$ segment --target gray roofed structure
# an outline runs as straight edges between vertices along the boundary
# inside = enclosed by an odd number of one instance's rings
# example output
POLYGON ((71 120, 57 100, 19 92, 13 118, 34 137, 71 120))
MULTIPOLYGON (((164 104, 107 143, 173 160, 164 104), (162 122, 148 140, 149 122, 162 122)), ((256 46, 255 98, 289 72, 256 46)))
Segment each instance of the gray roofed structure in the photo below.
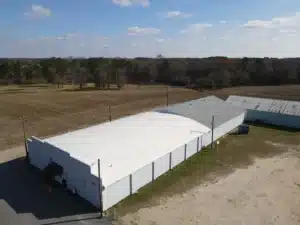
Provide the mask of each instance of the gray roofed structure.
POLYGON ((240 115, 246 111, 244 110, 233 106, 218 98, 214 96, 208 96, 206 97, 186 102, 173 105, 168 107, 160 108, 156 109, 157 112, 170 113, 183 116, 194 120, 201 123, 207 127, 211 127, 212 117, 214 114, 215 118, 215 128, 236 117, 240 115))
POLYGON ((234 106, 239 107, 243 109, 248 109, 267 112, 278 113, 286 115, 300 116, 300 102, 281 100, 269 99, 261 98, 249 97, 230 95, 226 101, 234 106))

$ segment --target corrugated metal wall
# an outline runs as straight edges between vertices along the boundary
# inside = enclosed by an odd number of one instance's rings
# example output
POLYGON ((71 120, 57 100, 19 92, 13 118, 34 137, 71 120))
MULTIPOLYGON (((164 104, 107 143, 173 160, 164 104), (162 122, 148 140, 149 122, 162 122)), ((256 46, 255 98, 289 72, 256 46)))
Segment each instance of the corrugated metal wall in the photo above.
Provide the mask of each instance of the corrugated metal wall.
POLYGON ((296 128, 300 129, 300 116, 295 116, 282 114, 278 113, 266 112, 262 111, 252 110, 248 109, 246 115, 245 120, 250 121, 260 120, 265 122, 265 123, 274 125, 283 126, 287 127, 296 128))
MULTIPOLYGON (((218 127, 214 130, 214 141, 215 141, 221 137, 228 133, 243 123, 246 115, 245 113, 244 113, 237 117, 232 119, 233 120, 228 121, 222 125, 218 127)), ((214 119, 217 120, 217 118, 214 119)))
MULTIPOLYGON (((57 148, 34 137, 28 140, 28 144, 30 163, 36 167, 42 170, 49 164, 51 160, 63 166, 64 170, 62 177, 67 181, 67 185, 70 190, 76 188, 78 194, 91 203, 97 207, 101 206, 100 205, 100 201, 98 189, 98 185, 99 179, 92 175, 90 171, 90 166, 83 163, 73 158, 67 153, 57 148)), ((61 179, 57 179, 58 182, 61 182, 61 179)))
POLYGON ((130 182, 131 184, 130 177, 128 176, 122 179, 110 186, 105 188, 106 189, 102 192, 103 200, 103 209, 106 210, 116 204, 130 195, 130 182))

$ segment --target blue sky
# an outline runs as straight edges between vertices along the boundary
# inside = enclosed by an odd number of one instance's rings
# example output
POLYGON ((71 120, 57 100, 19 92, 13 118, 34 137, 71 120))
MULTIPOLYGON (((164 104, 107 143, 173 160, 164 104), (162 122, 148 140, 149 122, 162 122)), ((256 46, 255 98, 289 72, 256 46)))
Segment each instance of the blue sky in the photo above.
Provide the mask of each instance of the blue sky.
POLYGON ((217 55, 238 56, 273 56, 277 57, 296 56, 300 51, 297 42, 300 36, 300 0, 254 0, 250 1, 240 0, 152 0, 71 0, 0 0, 0 57, 37 57, 60 56, 124 56, 128 57, 143 56, 154 56, 159 53, 167 56, 194 57, 200 57, 217 55))

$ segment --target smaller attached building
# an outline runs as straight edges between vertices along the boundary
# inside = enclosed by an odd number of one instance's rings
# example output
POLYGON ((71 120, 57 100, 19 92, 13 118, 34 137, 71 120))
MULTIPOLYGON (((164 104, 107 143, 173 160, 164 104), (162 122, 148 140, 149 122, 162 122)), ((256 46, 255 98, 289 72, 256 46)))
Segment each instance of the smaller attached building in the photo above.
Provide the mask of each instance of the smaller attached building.
MULTIPOLYGON (((182 103, 179 103, 168 107, 156 109, 156 111, 178 115, 192 119, 212 129, 214 134, 209 134, 205 136, 210 136, 209 145, 212 137, 214 142, 215 141, 228 133, 236 128, 243 123, 245 115, 245 110, 239 107, 235 107, 221 99, 214 96, 209 96, 182 103)), ((207 146, 207 143, 204 144, 207 146)))
POLYGON ((230 95, 226 101, 232 105, 239 108, 247 110, 245 121, 254 122, 259 121, 257 122, 262 122, 268 124, 287 127, 292 128, 300 129, 300 102, 282 100, 259 98, 230 95))

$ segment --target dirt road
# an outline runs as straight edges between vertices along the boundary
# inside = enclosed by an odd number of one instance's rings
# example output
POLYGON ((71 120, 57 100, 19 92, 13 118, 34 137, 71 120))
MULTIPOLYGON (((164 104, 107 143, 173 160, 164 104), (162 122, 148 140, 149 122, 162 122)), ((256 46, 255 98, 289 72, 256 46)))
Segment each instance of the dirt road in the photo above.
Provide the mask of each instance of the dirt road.
POLYGON ((0 163, 2 163, 18 158, 25 156, 25 150, 24 146, 19 146, 17 147, 16 147, 8 149, 2 151, 0 155, 0 163))
POLYGON ((220 224, 224 225, 259 224, 287 224, 291 225, 300 223, 300 159, 296 152, 300 146, 286 146, 276 143, 268 143, 276 147, 290 148, 288 152, 282 155, 269 158, 257 159, 254 164, 244 169, 239 169, 226 177, 221 178, 212 183, 207 183, 190 190, 183 194, 164 199, 157 205, 150 208, 143 208, 132 214, 126 215, 120 219, 120 224, 159 225, 220 224))

